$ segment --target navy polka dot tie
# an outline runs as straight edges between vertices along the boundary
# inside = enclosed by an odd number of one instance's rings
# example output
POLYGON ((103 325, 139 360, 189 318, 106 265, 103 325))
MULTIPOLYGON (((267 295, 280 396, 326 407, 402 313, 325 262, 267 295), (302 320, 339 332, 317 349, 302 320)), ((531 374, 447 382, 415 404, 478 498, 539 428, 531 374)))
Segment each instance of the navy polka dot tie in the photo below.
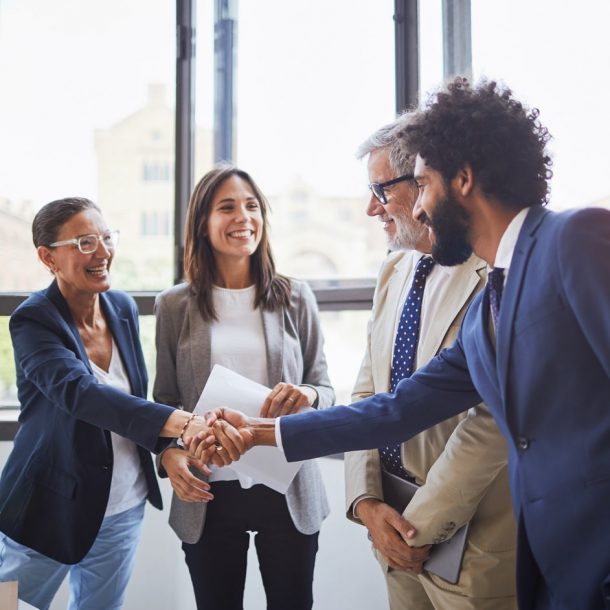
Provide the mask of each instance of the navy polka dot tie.
POLYGON ((491 269, 488 275, 486 287, 494 321, 494 327, 497 327, 498 320, 501 301, 504 284, 504 269, 499 267, 491 269))
MULTIPOLYGON (((396 335, 393 353, 390 383, 390 391, 393 392, 400 381, 412 374, 416 355, 419 336, 420 314, 426 279, 434 266, 435 262, 431 257, 423 257, 417 264, 412 283, 403 308, 396 335)), ((382 465, 386 471, 406 479, 412 478, 402 466, 400 454, 400 444, 379 448, 382 465)))

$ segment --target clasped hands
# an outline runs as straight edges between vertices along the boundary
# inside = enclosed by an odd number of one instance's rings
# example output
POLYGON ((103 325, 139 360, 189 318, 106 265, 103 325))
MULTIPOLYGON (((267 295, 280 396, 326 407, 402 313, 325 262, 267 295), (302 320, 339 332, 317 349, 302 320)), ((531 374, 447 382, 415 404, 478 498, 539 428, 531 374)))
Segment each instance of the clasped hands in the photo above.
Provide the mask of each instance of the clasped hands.
POLYGON ((267 434, 265 439, 255 433, 266 425, 268 433, 272 424, 269 418, 288 415, 298 412, 302 407, 312 405, 317 395, 315 389, 308 386, 298 386, 288 383, 280 382, 274 387, 266 398, 260 410, 258 418, 249 417, 240 412, 224 407, 220 407, 207 412, 204 416, 205 422, 209 429, 200 432, 185 442, 185 446, 188 450, 191 457, 204 463, 224 466, 238 460, 248 449, 258 444, 275 444, 274 438, 267 434))
POLYGON ((421 574, 424 568, 424 563, 429 558, 430 545, 420 547, 412 546, 407 542, 413 540, 417 533, 416 528, 399 513, 387 504, 377 499, 367 498, 360 501, 357 505, 357 516, 367 528, 373 546, 381 555, 390 568, 417 574, 421 574))
POLYGON ((316 390, 307 386, 297 386, 283 382, 276 385, 267 397, 261 408, 257 418, 249 417, 238 411, 224 407, 220 407, 207 412, 187 429, 184 435, 184 446, 186 450, 175 448, 167 449, 163 454, 161 462, 170 479, 174 491, 181 500, 189 502, 206 502, 213 499, 210 484, 200 477, 193 474, 193 469, 197 470, 205 477, 212 473, 207 465, 226 466, 239 459, 247 450, 256 445, 275 445, 274 417, 293 414, 303 407, 313 404, 317 396, 316 390))

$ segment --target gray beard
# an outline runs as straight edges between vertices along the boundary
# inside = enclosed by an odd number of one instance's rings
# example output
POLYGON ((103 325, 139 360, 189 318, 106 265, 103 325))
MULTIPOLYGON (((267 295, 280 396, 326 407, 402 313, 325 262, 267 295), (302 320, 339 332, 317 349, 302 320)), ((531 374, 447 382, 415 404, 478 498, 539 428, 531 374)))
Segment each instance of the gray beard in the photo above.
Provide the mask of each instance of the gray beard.
POLYGON ((393 251, 408 250, 415 250, 417 245, 424 236, 428 229, 422 224, 418 223, 415 225, 411 224, 405 225, 398 225, 395 220, 396 230, 395 236, 387 240, 389 250, 393 251))

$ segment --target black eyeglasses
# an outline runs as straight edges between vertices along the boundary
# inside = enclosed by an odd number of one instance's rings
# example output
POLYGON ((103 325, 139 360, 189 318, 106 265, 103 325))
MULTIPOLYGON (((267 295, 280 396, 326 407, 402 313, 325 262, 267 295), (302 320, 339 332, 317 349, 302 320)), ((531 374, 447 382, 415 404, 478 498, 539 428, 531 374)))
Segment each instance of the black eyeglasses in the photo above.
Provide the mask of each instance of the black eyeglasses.
POLYGON ((388 201, 385 192, 385 188, 386 188, 402 181, 410 180, 414 180, 414 175, 410 173, 385 182, 379 183, 370 183, 368 186, 373 194, 382 205, 387 205, 388 201))

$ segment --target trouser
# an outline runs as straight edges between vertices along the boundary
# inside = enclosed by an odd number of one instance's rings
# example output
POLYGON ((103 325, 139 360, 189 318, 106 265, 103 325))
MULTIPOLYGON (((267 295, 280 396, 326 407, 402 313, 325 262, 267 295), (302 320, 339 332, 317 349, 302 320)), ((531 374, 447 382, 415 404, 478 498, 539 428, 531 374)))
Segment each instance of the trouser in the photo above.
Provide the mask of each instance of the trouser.
POLYGON ((385 575, 388 592, 390 610, 517 610, 517 601, 515 596, 508 596, 492 598, 470 597, 457 592, 444 589, 438 586, 425 572, 420 576, 416 576, 401 570, 390 569, 377 552, 375 553, 385 575))
POLYGON ((4 534, 0 534, 0 581, 17 580, 20 599, 42 610, 47 610, 66 575, 69 574, 70 596, 68 610, 120 610, 128 582, 132 571, 143 518, 145 501, 138 506, 104 519, 93 545, 85 557, 78 564, 68 565, 58 562, 14 541, 4 534))
POLYGON ((237 481, 219 481, 211 483, 215 499, 208 504, 204 529, 200 540, 194 544, 182 544, 192 581, 198 610, 242 610, 250 531, 256 532, 254 540, 267 601, 267 610, 310 610, 313 604, 312 584, 315 559, 318 548, 318 533, 306 535, 297 530, 289 513, 285 496, 260 484, 243 490, 237 481))

